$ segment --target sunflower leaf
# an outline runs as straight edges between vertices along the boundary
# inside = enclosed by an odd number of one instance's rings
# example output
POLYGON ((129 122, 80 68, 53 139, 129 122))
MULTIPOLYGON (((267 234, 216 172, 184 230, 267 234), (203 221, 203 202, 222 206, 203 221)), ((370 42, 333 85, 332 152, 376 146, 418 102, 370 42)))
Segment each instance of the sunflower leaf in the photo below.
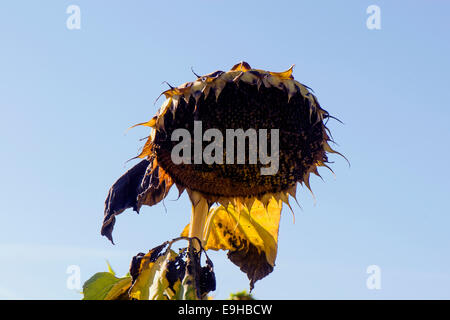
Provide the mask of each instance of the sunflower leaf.
POLYGON ((101 230, 101 235, 106 236, 113 244, 112 232, 115 224, 116 216, 120 214, 128 208, 132 208, 137 212, 137 197, 140 191, 142 181, 146 171, 150 163, 148 160, 143 160, 136 165, 119 178, 110 189, 105 203, 105 207, 103 224, 101 230))
POLYGON ((146 255, 140 254, 133 258, 130 272, 132 276, 133 283, 129 292, 130 297, 139 300, 163 300, 168 298, 164 294, 164 290, 168 287, 169 283, 165 277, 165 272, 166 260, 169 259, 173 252, 172 250, 168 250, 163 254, 160 252, 165 248, 166 243, 151 250, 146 255))
POLYGON ((195 255, 194 259, 188 257, 186 261, 182 258, 186 255, 182 252, 178 254, 169 248, 162 255, 161 252, 165 247, 166 243, 149 251, 146 255, 140 254, 133 258, 130 273, 133 279, 133 283, 129 292, 130 297, 139 300, 175 300, 179 299, 190 300, 195 300, 205 295, 210 291, 215 289, 215 279, 213 279, 214 285, 213 289, 210 284, 212 280, 208 278, 207 286, 204 286, 202 280, 210 274, 214 275, 211 266, 201 268, 199 256, 195 255))
POLYGON ((84 297, 83 300, 118 300, 122 299, 127 300, 128 298, 127 292, 131 285, 131 277, 117 278, 112 273, 108 272, 100 272, 95 274, 88 280, 84 283, 83 288, 83 293, 84 297))
MULTIPOLYGON (((205 250, 228 250, 228 258, 235 264, 240 267, 241 271, 246 273, 250 281, 250 289, 252 290, 256 281, 263 278, 273 271, 277 252, 278 232, 282 203, 272 198, 266 208, 261 202, 255 201, 250 211, 243 206, 239 211, 234 206, 230 205, 226 208, 222 206, 216 207, 211 209, 208 215, 208 219, 204 233, 204 246, 205 250)), ((189 229, 189 224, 183 231, 182 236, 186 236, 189 229)))

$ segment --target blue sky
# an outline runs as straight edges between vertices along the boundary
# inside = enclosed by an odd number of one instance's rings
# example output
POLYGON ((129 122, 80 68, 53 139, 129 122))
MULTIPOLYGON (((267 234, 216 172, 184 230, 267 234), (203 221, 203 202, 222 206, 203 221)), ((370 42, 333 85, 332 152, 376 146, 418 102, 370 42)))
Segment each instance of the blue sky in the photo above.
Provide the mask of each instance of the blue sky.
MULTIPOLYGON (((178 235, 189 220, 190 204, 186 194, 176 201, 177 193, 173 190, 163 204, 143 208, 140 215, 128 211, 118 217, 114 234, 115 246, 99 234, 107 192, 113 181, 137 162, 125 162, 137 154, 148 131, 143 127, 124 133, 129 126, 150 119, 163 100, 154 105, 155 98, 166 88, 162 81, 177 85, 195 78, 190 68, 201 74, 227 69, 243 59, 256 68, 281 71, 296 63, 294 78, 313 88, 322 106, 346 124, 330 121, 329 126, 341 152, 351 161, 350 169, 342 158, 331 156, 336 179, 326 170, 320 171, 326 183, 317 178, 311 181, 317 204, 306 189, 299 189, 296 196, 304 209, 294 206, 297 221, 293 225, 290 210, 283 210, 280 228, 278 256, 274 272, 256 284, 253 295, 262 299, 450 299, 449 169, 450 63, 449 21, 450 3, 445 1, 362 1, 238 1, 15 1, 0 3, 0 219, 0 299, 81 299, 81 294, 66 287, 68 265, 79 265, 83 282, 96 272, 106 270, 107 259, 119 275, 127 272, 131 257, 178 235), (81 8, 81 30, 68 30, 66 8, 73 3, 81 8), (368 30, 366 8, 373 3, 381 8, 381 30, 368 30), (368 290, 366 267, 377 264, 381 270, 381 290, 368 290)), ((232 292, 249 288, 246 276, 220 252, 213 253, 218 285, 214 297, 225 298, 232 292)))

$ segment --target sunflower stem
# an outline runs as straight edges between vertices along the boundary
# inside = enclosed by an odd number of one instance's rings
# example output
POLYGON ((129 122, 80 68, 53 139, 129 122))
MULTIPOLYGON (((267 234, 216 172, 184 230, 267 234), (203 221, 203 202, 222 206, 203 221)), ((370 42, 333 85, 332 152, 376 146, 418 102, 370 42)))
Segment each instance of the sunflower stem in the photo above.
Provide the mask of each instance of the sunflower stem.
MULTIPOLYGON (((189 237, 197 237, 202 241, 202 245, 204 245, 204 231, 206 223, 206 219, 209 209, 208 203, 202 196, 197 203, 193 204, 192 209, 190 224, 189 233, 189 237)), ((194 247, 196 251, 200 251, 200 246, 197 241, 193 241, 188 245, 194 247)))

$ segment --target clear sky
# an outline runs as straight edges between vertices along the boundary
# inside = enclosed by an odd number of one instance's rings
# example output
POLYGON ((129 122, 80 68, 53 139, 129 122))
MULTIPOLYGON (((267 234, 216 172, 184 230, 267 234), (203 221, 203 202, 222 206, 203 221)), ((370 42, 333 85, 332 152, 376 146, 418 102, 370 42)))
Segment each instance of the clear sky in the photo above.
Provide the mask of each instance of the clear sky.
MULTIPOLYGON (((328 122, 338 148, 351 161, 351 167, 339 156, 330 156, 336 179, 326 170, 320 171, 325 181, 313 177, 312 185, 317 204, 307 190, 300 188, 296 194, 303 208, 294 205, 295 225, 288 209, 283 210, 280 228, 278 257, 272 274, 255 284, 254 296, 263 299, 412 299, 450 298, 449 168, 450 74, 449 1, 312 1, 221 1, 217 0, 167 1, 36 1, 8 0, 0 3, 0 299, 80 299, 82 295, 66 287, 68 265, 79 265, 83 282, 97 271, 105 271, 107 259, 119 275, 126 274, 132 256, 177 236, 189 220, 190 204, 186 193, 178 201, 175 189, 162 204, 143 208, 140 215, 129 210, 118 217, 114 232, 115 246, 100 234, 105 198, 112 183, 137 161, 125 162, 137 154, 148 132, 146 127, 124 132, 130 126, 150 119, 163 101, 153 104, 159 93, 167 88, 163 81, 176 85, 195 79, 191 67, 199 74, 228 69, 242 59, 255 68, 282 71, 295 64, 294 77, 313 88, 322 106, 345 123, 328 122), (66 26, 68 5, 78 5, 81 10, 81 30, 69 30, 66 26), (369 30, 366 25, 368 6, 374 4, 381 8, 381 30, 369 30), (368 290, 366 268, 375 264, 381 269, 381 290, 368 290)), ((232 292, 249 288, 246 276, 220 252, 212 253, 218 286, 213 296, 224 299, 232 292)))

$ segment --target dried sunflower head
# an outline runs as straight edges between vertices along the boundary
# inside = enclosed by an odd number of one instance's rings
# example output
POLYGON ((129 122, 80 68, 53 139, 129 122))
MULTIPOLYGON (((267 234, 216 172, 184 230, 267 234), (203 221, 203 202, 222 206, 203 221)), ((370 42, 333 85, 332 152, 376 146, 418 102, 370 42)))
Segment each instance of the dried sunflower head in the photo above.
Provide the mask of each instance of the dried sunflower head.
MULTIPOLYGON (((251 68, 247 62, 241 62, 232 67, 228 72, 218 71, 199 77, 195 80, 162 92, 166 99, 158 112, 150 121, 139 124, 151 128, 151 133, 139 157, 145 159, 121 177, 111 189, 107 199, 102 234, 112 240, 111 234, 116 215, 131 207, 138 212, 142 205, 154 205, 163 199, 175 183, 180 193, 187 190, 194 208, 190 236, 199 235, 198 226, 204 224, 210 206, 214 203, 219 203, 226 207, 231 204, 238 210, 244 207, 250 210, 255 200, 260 201, 266 206, 272 198, 287 203, 289 195, 295 197, 297 183, 305 184, 310 190, 309 179, 311 173, 318 175, 317 167, 327 166, 327 153, 336 153, 329 145, 329 132, 325 124, 330 115, 322 108, 308 87, 295 80, 292 75, 293 67, 284 72, 272 72, 251 68), (201 123, 201 130, 215 129, 225 137, 229 129, 265 131, 269 140, 278 139, 277 158, 277 170, 270 174, 263 174, 267 164, 262 162, 238 161, 240 156, 235 150, 223 149, 223 159, 232 159, 233 164, 218 161, 211 163, 199 161, 197 149, 202 152, 210 142, 194 140, 190 141, 193 152, 189 155, 190 163, 177 163, 173 160, 172 153, 179 142, 173 139, 174 132, 182 127, 194 137, 198 128, 195 123, 201 123)), ((249 143, 245 145, 245 155, 250 155, 252 151, 251 138, 247 136, 249 143)), ((261 139, 256 145, 261 149, 261 139)))

